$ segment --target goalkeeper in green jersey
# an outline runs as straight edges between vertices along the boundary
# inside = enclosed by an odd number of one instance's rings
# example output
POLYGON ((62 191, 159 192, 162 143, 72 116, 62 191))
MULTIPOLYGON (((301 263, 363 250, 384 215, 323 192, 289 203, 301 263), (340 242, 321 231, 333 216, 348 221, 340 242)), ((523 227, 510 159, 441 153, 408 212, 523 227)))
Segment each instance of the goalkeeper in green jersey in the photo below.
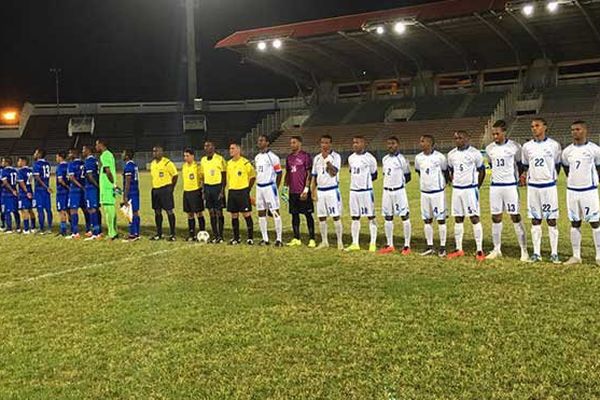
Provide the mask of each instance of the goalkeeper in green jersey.
POLYGON ((118 237, 117 230, 116 196, 118 189, 116 182, 116 163, 114 155, 109 151, 105 140, 96 140, 96 149, 100 154, 100 180, 99 184, 100 188, 100 202, 103 209, 108 230, 108 238, 114 240, 118 237))

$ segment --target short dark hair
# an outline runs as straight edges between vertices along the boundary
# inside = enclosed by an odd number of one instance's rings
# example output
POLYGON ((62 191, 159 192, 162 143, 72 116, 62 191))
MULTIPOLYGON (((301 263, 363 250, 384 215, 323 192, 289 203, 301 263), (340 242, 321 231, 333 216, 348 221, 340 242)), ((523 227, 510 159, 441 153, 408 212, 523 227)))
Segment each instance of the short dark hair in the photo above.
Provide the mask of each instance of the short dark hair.
POLYGON ((434 136, 427 134, 423 135, 420 137, 427 139, 431 141, 432 145, 436 144, 435 143, 435 139, 434 136))
POLYGON ((5 156, 4 158, 3 156, 3 161, 5 161, 10 165, 12 165, 13 161, 11 157, 5 156))
POLYGON ((28 157, 23 156, 19 156, 18 159, 18 160, 22 160, 26 162, 27 163, 29 163, 29 161, 28 157))
POLYGON ((303 143, 303 139, 302 137, 298 135, 291 136, 290 140, 296 140, 300 142, 301 143, 303 143))
POLYGON ((262 134, 257 137, 259 138, 263 138, 269 143, 271 143, 271 140, 269 136, 265 134, 262 134))
POLYGON ((190 148, 186 148, 184 151, 184 153, 190 154, 191 155, 195 155, 195 151, 194 150, 190 148))
POLYGON ((158 144, 154 146, 153 145, 153 150, 154 148, 159 149, 164 151, 164 147, 162 145, 158 144))
POLYGON ((37 151, 35 152, 38 152, 42 158, 45 158, 46 156, 46 150, 44 149, 39 148, 35 150, 37 151))
POLYGON ((532 122, 535 121, 541 122, 544 126, 547 126, 547 122, 544 118, 540 117, 536 117, 532 119, 532 122))
POLYGON ((502 130, 502 131, 506 131, 507 129, 507 123, 503 120, 498 120, 493 124, 493 128, 498 128, 502 130))
POLYGON ((465 130, 457 130, 453 133, 456 134, 469 138, 467 137, 470 137, 469 133, 465 130))
POLYGON ((68 151, 75 154, 80 154, 80 151, 76 148, 72 148, 68 151))
POLYGON ((356 139, 365 140, 365 137, 362 135, 355 135, 354 134, 353 139, 356 139))
POLYGON ((580 125, 587 126, 587 122, 583 120, 578 120, 574 121, 571 125, 580 125))
POLYGON ((387 140, 394 141, 397 143, 399 143, 399 141, 398 137, 394 136, 389 136, 387 140))
POLYGON ((320 139, 326 139, 330 141, 331 142, 333 142, 333 139, 331 135, 327 134, 323 135, 322 135, 320 139))
POLYGON ((130 158, 128 159, 133 159, 135 154, 133 149, 125 149, 124 152, 125 157, 130 158))
MULTIPOLYGON (((93 146, 91 145, 86 144, 82 146, 82 149, 88 149, 93 152, 95 150, 93 146)), ((100 142, 99 140, 98 142, 100 142)))
POLYGON ((208 138, 204 141, 204 145, 205 144, 209 143, 213 145, 215 144, 213 140, 209 138, 208 138))
POLYGON ((61 151, 57 152, 57 155, 62 158, 65 159, 66 159, 67 155, 65 151, 61 151))
POLYGON ((100 138, 102 139, 97 139, 96 142, 102 144, 103 146, 108 147, 108 141, 105 139, 100 138))

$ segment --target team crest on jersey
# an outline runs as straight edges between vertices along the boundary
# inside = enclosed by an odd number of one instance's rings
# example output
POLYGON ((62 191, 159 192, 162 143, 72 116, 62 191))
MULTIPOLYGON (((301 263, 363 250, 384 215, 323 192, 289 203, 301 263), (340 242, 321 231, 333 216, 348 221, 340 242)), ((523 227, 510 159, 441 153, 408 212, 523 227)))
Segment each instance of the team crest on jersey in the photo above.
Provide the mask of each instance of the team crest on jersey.
POLYGON ((189 178, 190 180, 194 180, 195 178, 194 174, 192 173, 190 173, 189 178))
POLYGON ((164 172, 160 171, 162 172, 159 172, 159 176, 160 178, 164 177, 164 172))

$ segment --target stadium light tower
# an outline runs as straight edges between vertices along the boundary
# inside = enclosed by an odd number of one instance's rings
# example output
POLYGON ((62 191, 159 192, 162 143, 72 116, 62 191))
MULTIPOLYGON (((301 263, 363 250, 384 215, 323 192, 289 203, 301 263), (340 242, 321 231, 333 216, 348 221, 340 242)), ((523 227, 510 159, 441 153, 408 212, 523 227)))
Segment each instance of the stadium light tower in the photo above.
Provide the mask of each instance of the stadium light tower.
POLYGON ((196 0, 185 0, 186 26, 186 39, 187 61, 187 84, 188 106, 193 106, 194 102, 197 97, 198 90, 197 85, 197 67, 196 38, 195 15, 195 10, 196 0))

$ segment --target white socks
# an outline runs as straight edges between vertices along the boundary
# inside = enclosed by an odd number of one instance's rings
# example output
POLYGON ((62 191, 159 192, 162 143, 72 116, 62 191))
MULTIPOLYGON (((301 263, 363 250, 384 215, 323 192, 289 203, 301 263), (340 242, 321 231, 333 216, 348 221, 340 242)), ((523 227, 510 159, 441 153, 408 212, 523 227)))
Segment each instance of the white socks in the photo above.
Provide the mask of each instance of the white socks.
POLYGON ((523 221, 521 221, 517 223, 514 223, 514 228, 516 236, 522 252, 523 253, 527 251, 527 242, 526 233, 523 221))
POLYGON ((483 230, 481 222, 477 222, 479 223, 473 225, 473 233, 476 244, 477 253, 483 251, 483 230))
POLYGON ((393 247, 393 237, 394 225, 393 221, 389 221, 387 219, 384 223, 384 229, 387 241, 387 246, 389 247, 393 247))
POLYGON ((555 227, 549 226, 548 228, 552 255, 557 255, 558 253, 558 248, 559 232, 558 227, 554 226, 555 227))
MULTIPOLYGON (((581 243, 582 237, 580 228, 577 228, 571 227, 570 235, 571 237, 571 241, 573 252, 573 257, 579 259, 581 259, 581 243)), ((553 252, 553 254, 557 254, 555 253, 553 252)))
POLYGON ((334 219, 334 226, 336 234, 338 246, 342 246, 343 244, 343 228, 341 220, 340 220, 335 221, 334 219))
POLYGON ((532 241, 533 247, 533 253, 536 255, 541 255, 541 247, 542 229, 541 225, 532 225, 531 230, 532 241))
POLYGON ((493 223, 492 226, 492 238, 494 249, 495 251, 500 252, 501 252, 501 238, 502 234, 503 224, 502 222, 498 223, 493 223))
POLYGON ((370 241, 370 245, 376 245, 377 239, 377 233, 378 229, 376 219, 371 219, 373 220, 369 220, 370 241))
POLYGON ((404 239, 404 247, 410 248, 412 230, 411 223, 410 219, 403 221, 404 239))
POLYGON ((268 234, 268 226, 267 217, 259 217, 259 225, 263 241, 267 242, 269 241, 268 234))
POLYGON ((274 217, 275 228, 276 234, 276 240, 278 241, 282 241, 282 237, 283 227, 281 216, 278 215, 274 217))
POLYGON ((428 248, 433 246, 434 236, 433 225, 431 224, 424 224, 424 232, 426 239, 427 244, 428 248))
POLYGON ((445 247, 446 246, 447 234, 447 225, 445 224, 439 224, 438 222, 438 227, 440 239, 440 245, 441 247, 445 247))
POLYGON ((454 230, 456 249, 457 250, 462 250, 463 248, 464 225, 463 223, 455 223, 454 230))
POLYGON ((596 258, 597 260, 600 259, 600 228, 598 228, 592 230, 594 243, 596 251, 596 258))
POLYGON ((327 221, 320 221, 319 223, 321 238, 321 242, 326 245, 328 245, 328 228, 327 221))
POLYGON ((352 220, 351 227, 352 244, 355 245, 359 245, 359 239, 361 224, 360 225, 360 220, 352 220))

